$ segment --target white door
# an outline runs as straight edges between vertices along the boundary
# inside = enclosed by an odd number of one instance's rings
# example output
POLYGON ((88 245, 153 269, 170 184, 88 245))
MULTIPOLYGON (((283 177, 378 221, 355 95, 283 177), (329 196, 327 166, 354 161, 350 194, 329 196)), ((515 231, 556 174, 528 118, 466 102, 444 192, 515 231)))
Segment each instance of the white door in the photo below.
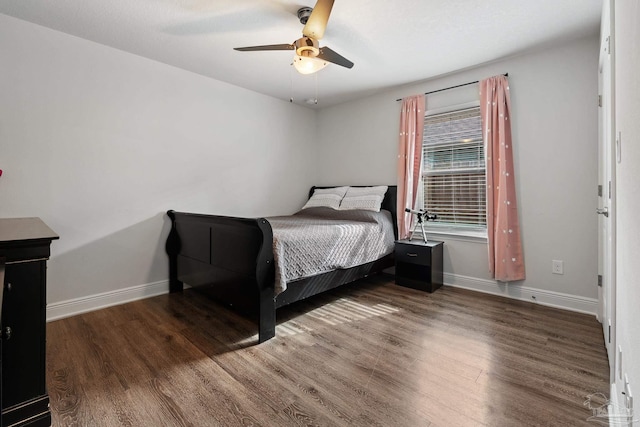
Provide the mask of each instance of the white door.
POLYGON ((599 272, 601 284, 599 291, 600 304, 598 310, 598 317, 602 324, 609 361, 610 369, 610 379, 614 380, 616 362, 615 317, 616 279, 615 270, 615 156, 614 101, 614 57, 613 22, 613 0, 605 0, 603 9, 601 33, 601 44, 599 68, 599 171, 598 206, 597 210, 599 218, 599 272))

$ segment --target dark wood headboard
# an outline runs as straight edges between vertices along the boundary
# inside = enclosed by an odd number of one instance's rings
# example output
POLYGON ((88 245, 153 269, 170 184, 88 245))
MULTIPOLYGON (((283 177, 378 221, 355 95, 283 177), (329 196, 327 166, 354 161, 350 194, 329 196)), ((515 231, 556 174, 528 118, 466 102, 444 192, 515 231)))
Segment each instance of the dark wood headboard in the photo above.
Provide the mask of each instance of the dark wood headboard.
MULTIPOLYGON (((381 209, 387 210, 391 213, 393 224, 394 230, 394 234, 396 239, 398 238, 397 217, 397 185, 389 185, 381 206, 381 209)), ((309 192, 309 199, 313 194, 313 193, 316 188, 321 189, 340 187, 338 186, 312 186, 309 192)), ((368 187, 366 186, 352 186, 355 187, 368 187)))

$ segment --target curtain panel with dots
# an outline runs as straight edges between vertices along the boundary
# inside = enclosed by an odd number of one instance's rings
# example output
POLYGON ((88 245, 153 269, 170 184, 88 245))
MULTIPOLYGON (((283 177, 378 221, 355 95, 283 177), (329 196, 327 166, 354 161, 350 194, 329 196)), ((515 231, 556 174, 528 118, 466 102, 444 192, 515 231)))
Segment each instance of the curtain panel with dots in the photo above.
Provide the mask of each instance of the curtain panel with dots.
POLYGON ((425 100, 424 94, 403 98, 401 108, 398 163, 398 186, 397 209, 398 233, 399 239, 404 239, 409 236, 412 217, 410 213, 405 212, 406 208, 414 209, 421 172, 425 100))
POLYGON ((525 279, 525 270, 518 215, 512 148, 512 140, 510 120, 511 106, 508 80, 506 76, 496 76, 480 81, 480 104, 484 134, 487 188, 487 219, 490 273, 497 280, 507 282, 525 279))

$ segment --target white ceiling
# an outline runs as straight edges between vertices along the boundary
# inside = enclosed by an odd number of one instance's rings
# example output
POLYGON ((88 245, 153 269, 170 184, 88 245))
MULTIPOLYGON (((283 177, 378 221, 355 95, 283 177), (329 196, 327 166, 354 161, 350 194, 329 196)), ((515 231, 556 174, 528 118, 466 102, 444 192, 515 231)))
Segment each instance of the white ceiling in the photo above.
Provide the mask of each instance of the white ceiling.
POLYGON ((283 99, 293 96, 296 103, 315 98, 317 84, 318 107, 328 106, 367 95, 384 88, 419 81, 509 56, 521 51, 539 48, 549 43, 598 33, 603 0, 400 0, 394 1, 336 0, 321 46, 328 46, 356 64, 351 70, 332 64, 311 77, 299 75, 290 67, 293 51, 239 52, 232 48, 255 45, 290 43, 301 36, 302 27, 295 13, 302 6, 314 7, 314 0, 1 0, 0 7, 2 13, 268 95, 283 99))

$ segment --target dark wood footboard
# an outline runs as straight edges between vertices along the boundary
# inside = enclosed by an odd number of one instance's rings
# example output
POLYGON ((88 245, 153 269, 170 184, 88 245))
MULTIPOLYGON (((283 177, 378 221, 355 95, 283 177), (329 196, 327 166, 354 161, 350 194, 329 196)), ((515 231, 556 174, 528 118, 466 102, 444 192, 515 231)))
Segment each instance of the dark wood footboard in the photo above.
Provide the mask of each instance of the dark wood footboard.
POLYGON ((274 267, 272 247, 272 232, 270 224, 265 218, 250 219, 176 212, 171 210, 166 213, 172 219, 172 226, 166 245, 166 251, 169 256, 170 278, 170 292, 182 291, 184 282, 193 287, 207 287, 207 292, 217 300, 242 312, 257 315, 259 326, 259 341, 263 342, 275 335, 274 267))

